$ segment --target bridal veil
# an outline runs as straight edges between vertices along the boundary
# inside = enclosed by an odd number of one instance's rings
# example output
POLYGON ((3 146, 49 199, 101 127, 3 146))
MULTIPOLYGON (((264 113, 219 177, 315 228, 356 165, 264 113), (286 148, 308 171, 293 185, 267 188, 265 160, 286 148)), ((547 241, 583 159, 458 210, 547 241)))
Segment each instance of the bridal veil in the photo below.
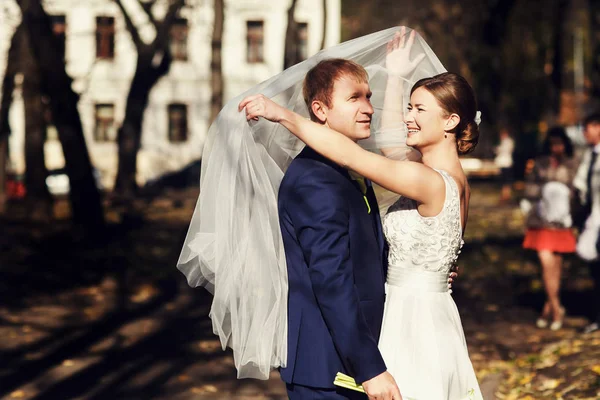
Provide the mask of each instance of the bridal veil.
MULTIPOLYGON (((261 93, 282 105, 308 118, 308 111, 302 96, 302 83, 307 72, 321 60, 331 58, 350 59, 364 66, 368 72, 374 110, 371 138, 359 143, 371 151, 391 147, 399 148, 396 158, 409 158, 415 151, 405 146, 406 130, 404 126, 385 131, 380 129, 384 95, 388 73, 385 66, 387 44, 401 28, 395 27, 342 43, 324 50, 232 99, 226 104, 209 130, 203 151, 199 197, 177 266, 192 287, 202 286, 214 295, 210 313, 214 333, 219 336, 223 348, 231 346, 239 378, 268 379, 270 369, 287 365, 287 303, 288 287, 286 261, 279 225, 277 198, 279 186, 287 167, 304 145, 281 125, 264 120, 247 122, 244 111, 238 112, 238 103, 247 95, 261 93)), ((444 72, 444 67, 423 39, 417 34, 411 50, 411 59, 424 55, 423 59, 409 75, 400 77, 405 81, 403 98, 406 106, 411 87, 417 80, 444 72)), ((390 205, 393 200, 389 193, 377 189, 382 209, 390 205)))

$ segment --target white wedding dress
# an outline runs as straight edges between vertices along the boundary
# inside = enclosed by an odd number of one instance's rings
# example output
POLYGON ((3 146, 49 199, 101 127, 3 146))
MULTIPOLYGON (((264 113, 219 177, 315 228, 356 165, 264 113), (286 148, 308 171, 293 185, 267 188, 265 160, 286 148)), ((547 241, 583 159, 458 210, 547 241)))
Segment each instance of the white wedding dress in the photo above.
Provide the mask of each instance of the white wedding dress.
POLYGON ((402 197, 390 207, 383 220, 383 229, 389 245, 389 267, 386 287, 387 295, 379 347, 389 371, 395 378, 404 400, 444 400, 483 399, 469 356, 460 317, 455 303, 451 296, 447 281, 451 268, 457 259, 463 244, 462 234, 459 191, 455 181, 446 171, 439 171, 446 184, 446 197, 442 211, 435 217, 423 217, 418 213, 415 201, 402 197))

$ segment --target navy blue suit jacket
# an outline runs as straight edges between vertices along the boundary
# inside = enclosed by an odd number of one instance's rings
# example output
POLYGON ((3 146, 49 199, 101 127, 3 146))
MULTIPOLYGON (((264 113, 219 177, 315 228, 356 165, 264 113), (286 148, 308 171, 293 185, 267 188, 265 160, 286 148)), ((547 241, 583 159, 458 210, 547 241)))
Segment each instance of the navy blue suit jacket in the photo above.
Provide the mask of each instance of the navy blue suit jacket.
POLYGON ((289 281, 288 330, 288 358, 286 367, 280 370, 284 382, 320 388, 331 388, 337 371, 354 377, 359 384, 385 371, 386 367, 377 347, 383 315, 385 295, 384 285, 386 269, 385 246, 377 204, 372 187, 368 184, 367 192, 371 213, 356 182, 351 179, 347 171, 306 147, 290 165, 280 186, 278 201, 280 223, 286 255, 289 281))

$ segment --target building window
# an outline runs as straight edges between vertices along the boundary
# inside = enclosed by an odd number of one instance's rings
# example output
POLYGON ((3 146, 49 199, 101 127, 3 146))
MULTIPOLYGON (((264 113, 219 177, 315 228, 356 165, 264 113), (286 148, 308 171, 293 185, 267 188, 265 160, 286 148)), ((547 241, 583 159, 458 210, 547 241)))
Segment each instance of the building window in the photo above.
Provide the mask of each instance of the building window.
POLYGON ((173 60, 187 61, 188 57, 187 47, 188 37, 188 25, 186 19, 178 18, 174 22, 170 30, 170 49, 173 60))
POLYGON ((247 59, 248 63, 260 63, 264 62, 263 48, 264 34, 264 26, 263 21, 247 21, 247 59))
POLYGON ((97 142, 112 142, 116 141, 117 131, 114 121, 114 104, 95 104, 95 117, 94 140, 97 142))
POLYGON ((296 49, 297 53, 296 58, 298 62, 306 60, 308 57, 308 23, 297 23, 297 44, 296 49))
POLYGON ((100 16, 96 18, 96 57, 99 59, 114 59, 115 35, 115 22, 114 17, 100 16))
POLYGON ((184 104, 169 104, 169 141, 174 143, 181 142, 185 142, 187 139, 187 106, 184 104))
POLYGON ((64 61, 65 56, 66 28, 66 22, 65 15, 51 15, 50 17, 53 33, 57 37, 58 49, 59 54, 61 54, 64 61))
POLYGON ((169 132, 169 142, 183 142, 187 141, 188 132, 187 117, 187 106, 184 104, 171 104, 168 106, 169 132))

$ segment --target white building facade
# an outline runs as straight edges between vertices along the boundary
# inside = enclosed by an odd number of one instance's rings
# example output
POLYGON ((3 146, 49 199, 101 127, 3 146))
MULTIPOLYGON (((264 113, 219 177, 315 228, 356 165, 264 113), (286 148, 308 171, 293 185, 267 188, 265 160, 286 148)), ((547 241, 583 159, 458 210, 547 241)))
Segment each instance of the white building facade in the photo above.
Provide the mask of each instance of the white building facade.
MULTIPOLYGON (((117 167, 116 131, 124 117, 126 100, 135 69, 136 51, 118 6, 111 0, 54 0, 45 2, 45 9, 53 18, 55 33, 64 36, 64 49, 67 72, 74 79, 73 88, 80 96, 79 109, 88 149, 94 165, 101 173, 103 187, 112 188, 117 167)), ((183 8, 170 33, 171 48, 174 58, 169 72, 152 89, 143 122, 142 147, 138 157, 138 183, 143 184, 148 180, 181 168, 200 157, 210 118, 211 82, 211 46, 214 14, 212 0, 194 0, 194 4, 183 8)), ((224 25, 222 48, 222 65, 225 101, 283 70, 285 32, 287 25, 287 12, 292 0, 225 0, 224 25)), ((294 18, 299 24, 299 51, 306 57, 319 51, 323 37, 323 1, 327 5, 325 47, 336 44, 340 41, 341 9, 340 0, 298 0, 294 18)), ((17 78, 17 84, 10 113, 11 135, 9 142, 12 169, 18 173, 24 173, 24 109, 17 78)), ((0 10, 0 74, 4 74, 6 59, 12 33, 20 19, 16 4, 12 7, 6 3, 0 10)), ((144 40, 151 40, 155 32, 137 0, 123 1, 144 40)), ((47 168, 56 169, 64 166, 61 147, 55 132, 49 129, 45 150, 47 168)), ((156 17, 161 18, 166 10, 166 2, 155 4, 156 17)))

